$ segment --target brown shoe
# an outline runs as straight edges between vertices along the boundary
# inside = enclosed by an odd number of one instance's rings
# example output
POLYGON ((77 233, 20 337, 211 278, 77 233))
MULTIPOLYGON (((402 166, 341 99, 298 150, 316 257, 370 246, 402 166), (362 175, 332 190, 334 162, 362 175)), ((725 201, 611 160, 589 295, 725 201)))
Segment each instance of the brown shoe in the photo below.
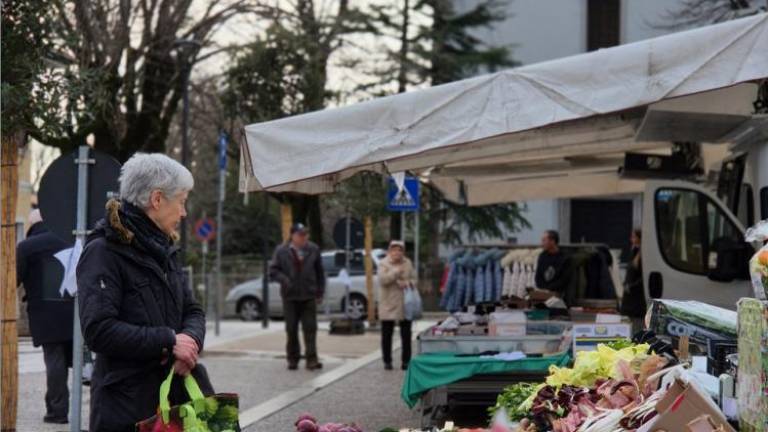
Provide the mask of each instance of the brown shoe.
POLYGON ((308 360, 306 365, 306 369, 311 371, 318 370, 322 369, 324 365, 317 360, 308 360))
POLYGON ((288 366, 288 370, 293 371, 297 370, 298 368, 298 364, 296 363, 289 363, 288 366))

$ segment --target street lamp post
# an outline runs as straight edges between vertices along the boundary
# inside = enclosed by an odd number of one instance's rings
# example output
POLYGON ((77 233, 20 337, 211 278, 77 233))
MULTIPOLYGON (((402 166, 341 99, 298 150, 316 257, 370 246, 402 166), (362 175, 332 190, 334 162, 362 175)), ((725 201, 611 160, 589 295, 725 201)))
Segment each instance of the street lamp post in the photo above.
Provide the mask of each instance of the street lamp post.
MULTIPOLYGON (((189 81, 193 62, 192 59, 201 46, 201 42, 191 39, 179 39, 174 42, 174 47, 180 60, 183 90, 182 134, 181 161, 182 165, 189 168, 189 81)), ((183 218, 180 225, 181 243, 181 248, 180 254, 182 266, 186 265, 186 255, 188 239, 187 232, 187 219, 183 218)))

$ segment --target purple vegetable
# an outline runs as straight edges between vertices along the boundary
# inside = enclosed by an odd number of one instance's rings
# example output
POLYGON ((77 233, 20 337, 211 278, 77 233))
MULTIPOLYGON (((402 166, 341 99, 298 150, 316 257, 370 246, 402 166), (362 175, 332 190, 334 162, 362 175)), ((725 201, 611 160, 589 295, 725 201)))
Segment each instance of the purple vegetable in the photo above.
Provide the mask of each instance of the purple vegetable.
POLYGON ((313 423, 317 423, 317 421, 315 417, 308 413, 302 413, 298 418, 295 423, 296 427, 303 420, 309 420, 313 423))
POLYGON ((297 423, 296 427, 297 432, 317 432, 318 430, 317 424, 313 421, 309 419, 302 419, 297 423))
POLYGON ((330 432, 339 432, 339 431, 343 426, 343 425, 335 423, 327 423, 321 426, 321 427, 325 428, 330 432))

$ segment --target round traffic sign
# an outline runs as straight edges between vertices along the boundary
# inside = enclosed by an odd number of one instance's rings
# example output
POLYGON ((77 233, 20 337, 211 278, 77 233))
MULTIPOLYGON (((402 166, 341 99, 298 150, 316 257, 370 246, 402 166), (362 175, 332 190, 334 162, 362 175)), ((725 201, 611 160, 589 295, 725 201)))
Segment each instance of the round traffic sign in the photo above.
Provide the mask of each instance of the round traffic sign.
MULTIPOLYGON (((78 150, 59 156, 46 170, 41 180, 38 196, 40 210, 45 226, 52 232, 69 244, 74 244, 75 238, 73 232, 76 226, 77 204, 77 198, 78 150)), ((105 204, 110 197, 117 196, 119 190, 118 179, 121 166, 117 160, 105 153, 94 149, 90 149, 88 168, 87 207, 86 214, 86 229, 91 230, 99 219, 103 219, 105 212, 105 204)))
POLYGON ((213 218, 202 218, 198 220, 195 224, 194 229, 194 233, 197 239, 202 242, 209 241, 213 240, 216 235, 216 224, 213 218))
MULTIPOLYGON (((354 218, 351 218, 350 223, 350 236, 349 241, 351 249, 361 249, 364 245, 364 234, 365 236, 364 226, 360 221, 354 218)), ((341 218, 335 223, 333 231, 333 238, 338 248, 345 249, 347 244, 347 218, 341 218)))

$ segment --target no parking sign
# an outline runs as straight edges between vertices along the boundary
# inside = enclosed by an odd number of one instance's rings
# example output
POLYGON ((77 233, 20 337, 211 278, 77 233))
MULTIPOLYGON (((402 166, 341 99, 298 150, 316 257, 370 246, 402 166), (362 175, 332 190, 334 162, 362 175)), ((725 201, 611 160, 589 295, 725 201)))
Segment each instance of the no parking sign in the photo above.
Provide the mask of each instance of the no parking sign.
POLYGON ((214 239, 216 235, 216 224, 213 218, 200 218, 196 223, 194 227, 194 233, 198 240, 202 242, 210 241, 214 239))

